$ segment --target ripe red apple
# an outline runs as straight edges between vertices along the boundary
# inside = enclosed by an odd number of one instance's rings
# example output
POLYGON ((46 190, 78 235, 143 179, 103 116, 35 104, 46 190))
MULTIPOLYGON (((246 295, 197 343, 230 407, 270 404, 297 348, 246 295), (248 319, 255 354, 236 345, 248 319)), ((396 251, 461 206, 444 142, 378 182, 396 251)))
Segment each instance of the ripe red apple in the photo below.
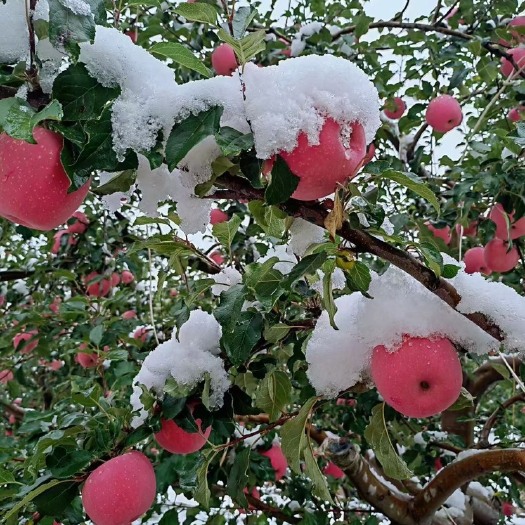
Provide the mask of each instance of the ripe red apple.
MULTIPOLYGON (((525 48, 518 47, 508 50, 507 49, 507 54, 511 55, 515 64, 520 68, 523 68, 525 65, 525 48)), ((508 77, 516 71, 514 65, 511 61, 506 58, 501 58, 501 65, 500 70, 502 74, 506 77, 508 77)))
POLYGON ((514 246, 509 250, 509 243, 499 238, 495 238, 488 242, 484 249, 484 253, 486 265, 494 271, 497 272, 502 273, 510 271, 518 264, 519 258, 519 253, 516 247, 514 246))
POLYGON ((12 371, 7 369, 0 371, 0 383, 5 384, 6 384, 14 379, 14 375, 12 371))
POLYGON ((86 369, 90 368, 94 368, 98 366, 100 360, 98 355, 94 353, 90 353, 80 352, 75 355, 75 360, 81 367, 86 369))
POLYGON ((15 335, 12 341, 15 350, 18 348, 21 342, 26 342, 23 346, 21 353, 24 354, 28 354, 34 350, 39 344, 39 340, 37 336, 39 330, 33 329, 35 330, 25 331, 21 332, 15 335))
POLYGON ((501 505, 501 512, 504 516, 509 517, 513 515, 515 513, 515 509, 511 502, 504 501, 501 505))
POLYGON ((330 462, 324 467, 323 472, 326 476, 328 476, 332 477, 336 479, 342 479, 345 475, 344 471, 332 462, 330 462))
POLYGON ((110 293, 112 286, 110 279, 101 279, 96 281, 94 280, 101 276, 98 272, 92 272, 84 277, 84 283, 86 286, 86 291, 87 295, 94 297, 102 297, 106 296, 110 293))
POLYGON ((441 95, 430 101, 426 113, 426 121, 436 132, 445 133, 460 125, 463 118, 462 110, 458 101, 450 95, 441 95))
POLYGON ((82 490, 82 502, 86 513, 95 525, 129 525, 147 511, 153 503, 156 495, 156 482, 154 470, 148 458, 140 452, 132 451, 116 457, 104 463, 92 472, 87 479, 82 490))
POLYGON ((371 370, 373 381, 386 403, 405 416, 423 418, 432 416, 441 412, 453 404, 460 394, 463 379, 461 364, 454 346, 448 339, 440 337, 425 338, 405 336, 401 345, 391 352, 381 345, 374 348, 371 363, 371 370))
POLYGON ((507 215, 502 205, 498 202, 491 210, 488 218, 496 224, 496 237, 505 240, 511 239, 513 240, 525 235, 525 216, 516 221, 514 219, 514 211, 507 215), (507 224, 507 221, 510 225, 510 230, 507 224))
POLYGON ((479 272, 483 273, 485 275, 489 275, 493 272, 487 265, 485 259, 485 251, 483 247, 474 247, 466 251, 464 255, 463 262, 466 264, 465 271, 467 274, 471 274, 479 272))
POLYGON ((62 229, 64 230, 60 230, 56 233, 55 233, 53 237, 54 241, 53 245, 51 249, 51 253, 57 255, 60 250, 62 244, 61 240, 64 235, 69 233, 70 232, 66 229, 62 229))
POLYGON ((74 234, 74 233, 79 234, 83 234, 87 229, 90 223, 86 215, 82 212, 76 211, 72 217, 76 219, 71 225, 69 225, 67 229, 69 233, 74 234))
POLYGON ((510 32, 513 38, 513 40, 519 43, 521 42, 525 42, 525 33, 523 32, 523 28, 525 25, 525 16, 516 16, 508 25, 509 28, 513 27, 516 28, 522 28, 521 31, 512 30, 511 28, 510 32))
POLYGON ((463 227, 463 232, 461 232, 461 225, 457 223, 455 227, 458 238, 462 235, 468 237, 475 237, 477 234, 478 221, 474 221, 469 223, 468 227, 463 227))
POLYGON ((38 230, 50 230, 66 222, 86 197, 90 184, 90 180, 79 189, 69 194, 67 193, 70 183, 60 161, 63 140, 61 136, 44 128, 36 127, 33 135, 38 144, 30 144, 22 140, 12 138, 4 133, 0 134, 0 215, 13 222, 38 230))
POLYGON ((386 116, 390 119, 396 120, 400 119, 403 115, 407 107, 405 102, 399 96, 386 100, 384 112, 386 116))
POLYGON ((376 149, 374 143, 371 143, 368 147, 367 152, 363 161, 362 165, 364 166, 370 162, 372 161, 375 156, 376 152, 376 149))
POLYGON ((517 122, 525 119, 525 106, 519 106, 519 107, 511 109, 508 114, 508 119, 513 122, 517 122))
POLYGON ((447 225, 442 228, 438 228, 432 225, 430 222, 424 223, 434 236, 434 237, 442 239, 448 246, 451 240, 451 228, 447 225))
POLYGON ((149 333, 148 329, 144 327, 138 327, 133 334, 133 338, 139 340, 143 343, 147 341, 149 333))
POLYGON ((138 33, 136 29, 132 29, 134 30, 129 30, 124 33, 125 35, 129 37, 134 44, 136 44, 138 36, 138 33))
MULTIPOLYGON (((351 133, 349 144, 344 144, 341 125, 332 119, 327 119, 321 130, 318 145, 309 145, 307 134, 301 133, 298 138, 298 145, 290 152, 281 152, 280 154, 292 172, 301 179, 292 197, 301 200, 315 200, 326 196, 334 192, 338 183, 342 183, 354 177, 361 166, 366 155, 366 141, 364 129, 360 123, 356 122, 350 126, 351 133)), ((274 161, 270 160, 263 169, 263 173, 272 166, 274 161)))
POLYGON ((268 457, 275 472, 275 478, 278 482, 286 473, 288 465, 286 458, 283 453, 281 448, 279 445, 273 444, 271 448, 265 451, 261 452, 261 455, 268 457))
POLYGON ((211 433, 211 427, 206 428, 203 433, 201 426, 202 421, 199 419, 194 420, 197 425, 198 431, 193 433, 186 431, 180 427, 172 420, 161 419, 161 430, 155 434, 155 438, 161 447, 174 454, 186 455, 196 452, 204 447, 211 433))
POLYGON ((137 315, 135 311, 133 310, 128 310, 123 313, 122 316, 123 319, 126 320, 132 319, 137 317, 137 315))
POLYGON ((224 257, 220 252, 216 251, 213 251, 209 256, 210 259, 220 266, 224 263, 224 257))
POLYGON ((219 209, 212 209, 210 213, 210 224, 213 225, 225 222, 229 221, 229 217, 226 213, 219 209))
POLYGON ((133 273, 128 270, 124 270, 121 274, 121 280, 122 284, 126 285, 131 283, 134 281, 134 277, 133 273))
POLYGON ((218 75, 231 76, 238 67, 238 65, 235 53, 233 49, 230 45, 223 43, 214 50, 211 55, 211 60, 212 66, 218 75))

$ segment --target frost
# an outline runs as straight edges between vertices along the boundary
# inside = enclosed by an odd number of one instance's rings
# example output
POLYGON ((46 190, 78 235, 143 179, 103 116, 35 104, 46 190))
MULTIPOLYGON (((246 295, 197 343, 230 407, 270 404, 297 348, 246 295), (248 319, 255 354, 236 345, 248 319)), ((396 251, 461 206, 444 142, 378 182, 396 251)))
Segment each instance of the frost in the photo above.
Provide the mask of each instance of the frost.
POLYGON ((290 244, 291 249, 297 256, 302 257, 304 256, 307 250, 310 245, 320 243, 324 240, 325 234, 325 230, 322 228, 303 219, 299 218, 293 221, 293 223, 289 230, 291 235, 290 244))
POLYGON ((139 415, 134 417, 131 425, 135 428, 139 427, 147 418, 147 414, 140 400, 142 393, 141 385, 154 391, 159 397, 163 397, 163 388, 168 378, 172 378, 179 384, 191 388, 195 386, 209 375, 210 381, 210 405, 215 406, 222 406, 224 395, 230 384, 227 373, 224 368, 223 362, 218 356, 220 349, 221 328, 213 316, 200 310, 196 310, 191 313, 188 321, 181 327, 177 341, 175 332, 170 340, 160 345, 147 356, 142 365, 141 369, 133 381, 134 388, 130 400, 134 411, 139 411, 139 415))
POLYGON ((5 63, 10 64, 15 63, 24 58, 29 54, 29 35, 26 18, 25 4, 25 0, 7 0, 7 3, 0 2, 0 63, 5 63))
MULTIPOLYGON (((53 85, 55 79, 60 72, 62 64, 65 56, 52 46, 48 38, 38 41, 37 48, 37 53, 38 57, 41 62, 41 66, 39 72, 39 77, 40 85, 44 93, 51 94, 53 85)), ((40 5, 40 1, 37 5, 40 5)))

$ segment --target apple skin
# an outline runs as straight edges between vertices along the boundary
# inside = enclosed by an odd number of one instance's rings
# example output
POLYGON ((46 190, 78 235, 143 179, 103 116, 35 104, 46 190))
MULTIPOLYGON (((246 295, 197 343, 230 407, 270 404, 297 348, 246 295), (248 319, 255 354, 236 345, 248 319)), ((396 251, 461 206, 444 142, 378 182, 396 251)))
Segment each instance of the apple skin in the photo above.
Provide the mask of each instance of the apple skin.
POLYGON ((215 251, 209 255, 209 258, 213 261, 218 265, 220 266, 224 263, 224 259, 223 255, 219 252, 217 251, 215 251))
POLYGON ((477 235, 478 221, 474 221, 469 223, 468 227, 463 227, 463 232, 461 232, 461 225, 459 224, 456 225, 455 228, 458 238, 462 235, 466 237, 474 237, 477 235))
POLYGON ((0 371, 0 383, 4 384, 4 385, 13 380, 14 380, 14 375, 12 371, 7 369, 0 371))
POLYGON ((122 284, 126 285, 131 284, 134 280, 135 279, 133 273, 132 273, 128 270, 124 270, 121 274, 121 280, 122 284))
POLYGON ((70 183, 61 163, 60 156, 64 141, 61 136, 44 128, 38 127, 32 132, 37 144, 30 144, 22 140, 12 138, 4 133, 0 134, 0 215, 12 222, 34 229, 47 231, 53 229, 67 221, 84 200, 88 192, 91 181, 86 182, 81 188, 69 194, 67 193, 70 183))
POLYGON ((87 369, 92 368, 96 368, 99 363, 99 356, 94 353, 90 353, 80 352, 75 355, 75 359, 78 364, 83 368, 87 369))
POLYGON ((195 419, 199 431, 192 433, 186 431, 180 427, 172 420, 161 419, 161 430, 155 434, 155 438, 159 445, 166 450, 174 454, 185 455, 196 452, 204 447, 211 433, 211 427, 209 427, 203 432, 201 426, 201 419, 195 419))
POLYGON ((488 218, 496 224, 496 237, 503 240, 508 240, 510 234, 510 239, 514 240, 525 235, 525 216, 514 222, 514 211, 507 215, 502 205, 498 202, 491 210, 488 218), (510 224, 510 232, 507 224, 507 217, 510 224))
POLYGON ((434 237, 442 239, 447 246, 451 241, 451 230, 450 226, 446 225, 446 226, 442 228, 438 228, 434 226, 430 223, 425 223, 426 227, 433 233, 434 237))
POLYGON ((129 525, 147 511, 153 503, 156 495, 156 482, 154 470, 148 458, 140 452, 132 451, 111 459, 100 466, 89 475, 82 490, 82 503, 87 514, 95 525, 129 525))
POLYGON ((389 119, 396 120, 400 119, 403 115, 406 110, 406 103, 399 97, 395 97, 387 100, 386 105, 395 107, 395 109, 384 109, 384 113, 389 119))
POLYGON ((122 316, 123 319, 126 320, 132 319, 137 317, 137 315, 135 311, 133 310, 128 310, 123 313, 122 316))
POLYGON ((460 125, 463 119, 462 109, 458 101, 453 97, 449 95, 442 95, 431 100, 427 108, 426 115, 426 121, 436 132, 445 133, 460 125))
POLYGON ((474 247, 466 251, 464 255, 463 261, 465 264, 465 271, 467 274, 471 274, 480 272, 487 276, 491 274, 492 270, 487 266, 485 259, 485 251, 483 247, 474 247))
POLYGON ((210 213, 210 224, 213 225, 223 223, 228 221, 230 217, 226 213, 219 209, 212 209, 210 213))
POLYGON ((519 252, 514 245, 510 251, 508 251, 508 242, 498 238, 495 238, 488 242, 484 249, 484 253, 486 265, 494 271, 500 273, 504 273, 510 271, 515 268, 519 261, 519 252))
POLYGON ((214 50, 211 55, 211 62, 213 68, 218 75, 227 76, 231 76, 235 70, 239 67, 237 61, 234 50, 230 45, 223 43, 214 50))
POLYGON ((281 448, 279 445, 274 444, 271 448, 265 451, 261 452, 261 455, 268 457, 275 472, 275 476, 276 482, 283 478, 286 473, 288 465, 286 458, 283 453, 281 448))
POLYGON ((38 330, 34 329, 27 332, 21 332, 15 335, 12 340, 15 351, 23 340, 24 341, 27 342, 24 347, 21 351, 22 354, 28 354, 32 352, 39 344, 39 340, 37 336, 38 330))
POLYGON ((112 287, 112 283, 110 279, 102 279, 95 282, 91 282, 95 279, 101 275, 96 272, 92 272, 84 277, 84 282, 86 286, 86 291, 87 295, 94 297, 102 297, 107 296, 110 292, 112 287))
MULTIPOLYGON (((512 56, 514 61, 519 68, 525 66, 525 48, 518 47, 505 51, 512 56)), ((514 66, 512 62, 505 58, 501 58, 501 63, 500 72, 506 77, 508 77, 516 71, 517 71, 514 66)))
POLYGON ((463 377, 461 365, 455 348, 449 340, 441 337, 427 338, 405 336, 401 345, 391 352, 381 345, 374 348, 371 363, 372 379, 385 402, 402 414, 409 417, 425 418, 437 414, 450 407, 457 399, 461 391, 463 377))
POLYGON ((511 109, 508 114, 507 118, 511 121, 513 122, 517 122, 523 120, 525 120, 525 106, 519 106, 519 107, 511 109))
POLYGON ((82 212, 77 211, 71 216, 76 219, 71 225, 69 225, 67 229, 69 233, 75 234, 82 234, 86 231, 89 226, 90 222, 86 215, 82 212))
POLYGON ((332 462, 330 462, 324 467, 323 472, 326 476, 329 476, 335 479, 340 479, 344 478, 345 474, 339 467, 332 462))
POLYGON ((338 183, 342 183, 354 177, 361 166, 366 155, 366 141, 364 129, 360 123, 356 122, 351 125, 351 133, 349 149, 345 148, 341 140, 341 125, 332 119, 326 119, 321 130, 318 145, 309 145, 307 134, 301 133, 298 138, 298 145, 290 152, 281 152, 280 154, 292 172, 301 179, 292 197, 299 200, 315 200, 326 196, 334 192, 338 183))

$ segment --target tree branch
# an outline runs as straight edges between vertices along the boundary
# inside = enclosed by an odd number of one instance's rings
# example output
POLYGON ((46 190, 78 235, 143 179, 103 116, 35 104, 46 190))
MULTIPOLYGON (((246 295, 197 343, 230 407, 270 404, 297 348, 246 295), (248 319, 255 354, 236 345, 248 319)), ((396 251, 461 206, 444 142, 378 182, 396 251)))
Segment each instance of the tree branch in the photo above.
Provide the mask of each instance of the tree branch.
POLYGON ((479 448, 484 448, 489 446, 489 440, 490 432, 494 426, 500 413, 516 403, 521 402, 525 402, 525 394, 521 393, 510 398, 497 407, 485 423, 480 433, 480 437, 478 445, 479 448))

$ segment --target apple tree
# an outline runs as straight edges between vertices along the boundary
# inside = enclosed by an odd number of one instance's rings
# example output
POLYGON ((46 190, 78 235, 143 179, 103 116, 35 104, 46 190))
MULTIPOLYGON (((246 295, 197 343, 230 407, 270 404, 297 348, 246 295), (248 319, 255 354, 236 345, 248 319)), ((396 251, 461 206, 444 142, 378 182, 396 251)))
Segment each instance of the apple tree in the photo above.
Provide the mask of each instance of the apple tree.
POLYGON ((3 524, 126 525, 133 523, 235 523, 498 524, 521 512, 525 465, 524 436, 525 266, 525 5, 517 1, 435 0, 426 11, 406 0, 392 16, 378 17, 371 1, 292 1, 279 12, 279 2, 118 0, 1 0, 0 5, 0 379, 0 519, 3 524))

